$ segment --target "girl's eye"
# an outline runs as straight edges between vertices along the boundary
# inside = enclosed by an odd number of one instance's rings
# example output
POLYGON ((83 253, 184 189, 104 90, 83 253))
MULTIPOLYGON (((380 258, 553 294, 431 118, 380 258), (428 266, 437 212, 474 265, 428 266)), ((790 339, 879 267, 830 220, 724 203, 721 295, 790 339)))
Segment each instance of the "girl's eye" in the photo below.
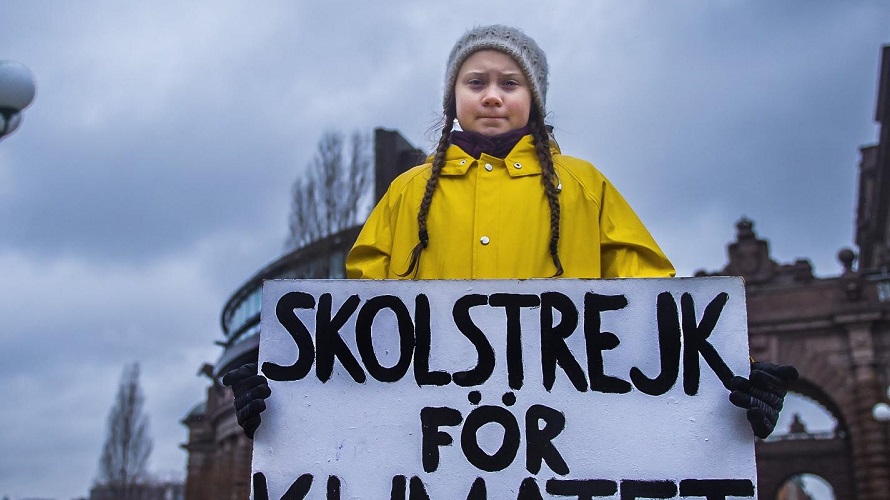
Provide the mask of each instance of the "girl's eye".
POLYGON ((467 81, 467 85, 471 86, 472 87, 478 87, 484 85, 483 81, 480 79, 471 79, 467 81))
POLYGON ((514 80, 507 80, 509 81, 505 81, 503 85, 506 87, 517 87, 520 85, 518 81, 514 80))

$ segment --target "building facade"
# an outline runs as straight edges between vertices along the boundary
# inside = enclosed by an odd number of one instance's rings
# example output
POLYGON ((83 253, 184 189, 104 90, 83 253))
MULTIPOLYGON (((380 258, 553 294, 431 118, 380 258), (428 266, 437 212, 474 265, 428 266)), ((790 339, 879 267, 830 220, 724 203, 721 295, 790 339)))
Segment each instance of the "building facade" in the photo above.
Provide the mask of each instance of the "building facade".
POLYGON ((790 429, 779 429, 776 436, 756 444, 759 498, 778 498, 780 489, 802 475, 817 476, 830 486, 836 499, 878 500, 890 498, 890 447, 887 423, 878 422, 872 415, 873 405, 888 400, 887 389, 890 378, 890 197, 890 46, 883 48, 875 120, 881 125, 878 144, 861 148, 855 239, 859 255, 848 249, 838 251, 841 273, 835 277, 815 279, 810 263, 806 259, 780 265, 771 258, 768 241, 758 238, 749 219, 738 222, 736 241, 727 246, 728 264, 717 273, 699 273, 744 276, 746 283, 750 347, 753 359, 794 364, 802 376, 792 387, 792 392, 824 409, 836 423, 833 428, 810 433, 797 418, 790 429))
POLYGON ((147 481, 132 485, 125 491, 118 487, 112 487, 108 485, 95 485, 91 488, 90 493, 89 500, 184 500, 184 486, 182 482, 174 481, 147 481))

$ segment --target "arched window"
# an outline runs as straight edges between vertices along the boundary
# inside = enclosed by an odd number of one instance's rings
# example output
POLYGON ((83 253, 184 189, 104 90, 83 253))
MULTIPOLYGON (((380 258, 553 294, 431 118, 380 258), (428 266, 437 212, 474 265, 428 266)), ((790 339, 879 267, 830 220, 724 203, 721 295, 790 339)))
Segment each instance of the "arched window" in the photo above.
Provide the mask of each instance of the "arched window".
POLYGON ((801 437, 816 438, 828 438, 835 437, 838 429, 838 422, 836 417, 820 403, 804 395, 790 391, 786 397, 784 407, 780 414, 776 428, 770 439, 801 437))
POLYGON ((835 496, 830 484, 818 475, 808 473, 796 475, 788 479, 781 487, 777 495, 776 500, 834 500, 835 496))

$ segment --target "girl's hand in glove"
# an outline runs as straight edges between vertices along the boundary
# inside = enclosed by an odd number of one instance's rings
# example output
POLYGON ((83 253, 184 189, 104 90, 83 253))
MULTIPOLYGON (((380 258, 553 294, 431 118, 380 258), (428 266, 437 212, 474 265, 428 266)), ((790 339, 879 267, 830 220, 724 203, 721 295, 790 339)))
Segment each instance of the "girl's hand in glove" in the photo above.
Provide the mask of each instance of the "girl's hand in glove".
POLYGON ((248 438, 253 439, 254 434, 261 422, 260 413, 266 409, 265 399, 272 395, 266 377, 258 374, 258 363, 249 363, 227 373, 222 380, 223 385, 232 387, 234 395, 234 405, 238 423, 244 431, 248 438))
POLYGON ((788 390, 789 384, 797 379, 799 375, 797 369, 789 365, 777 365, 770 363, 756 362, 751 364, 751 373, 749 379, 739 376, 733 377, 730 382, 731 393, 730 400, 733 404, 747 411, 747 417, 755 435, 763 439, 769 436, 773 431, 777 422, 779 413, 783 406, 785 396, 788 390))

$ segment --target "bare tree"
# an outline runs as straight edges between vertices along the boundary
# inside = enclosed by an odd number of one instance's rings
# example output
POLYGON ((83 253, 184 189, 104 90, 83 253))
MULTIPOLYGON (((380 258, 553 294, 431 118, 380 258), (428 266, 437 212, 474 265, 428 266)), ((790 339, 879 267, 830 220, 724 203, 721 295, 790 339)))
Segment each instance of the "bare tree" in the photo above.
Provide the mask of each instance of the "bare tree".
POLYGON ((144 396, 139 383, 139 363, 134 363, 124 368, 114 404, 108 415, 106 438, 101 456, 97 483, 113 498, 121 500, 135 500, 141 497, 142 485, 150 480, 147 473, 147 462, 152 449, 152 442, 149 432, 148 417, 144 410, 144 396))
POLYGON ((289 233, 287 244, 288 249, 295 249, 360 223, 359 217, 363 215, 370 198, 372 157, 370 137, 357 131, 352 133, 347 141, 341 132, 327 131, 319 140, 314 158, 307 167, 305 174, 298 178, 293 184, 289 233))

